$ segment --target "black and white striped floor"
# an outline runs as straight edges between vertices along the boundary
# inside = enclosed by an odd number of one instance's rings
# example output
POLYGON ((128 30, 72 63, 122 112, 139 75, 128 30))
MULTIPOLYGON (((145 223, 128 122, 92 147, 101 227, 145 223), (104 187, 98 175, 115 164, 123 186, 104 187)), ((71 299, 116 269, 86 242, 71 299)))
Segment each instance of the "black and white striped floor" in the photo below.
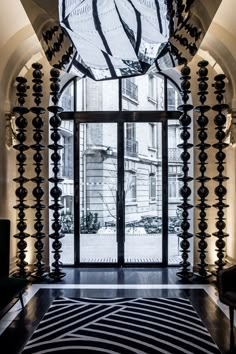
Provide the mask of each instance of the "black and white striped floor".
POLYGON ((16 354, 20 353, 25 344, 29 339, 55 298, 61 296, 79 298, 85 297, 100 298, 104 297, 109 298, 125 297, 126 298, 136 298, 140 297, 144 298, 180 298, 189 299, 204 324, 215 342, 223 353, 236 353, 236 349, 232 352, 232 336, 230 336, 228 312, 228 308, 219 301, 214 279, 202 281, 197 278, 190 281, 183 281, 176 277, 176 268, 169 267, 168 269, 141 269, 137 268, 109 269, 87 269, 65 268, 67 275, 60 283, 51 282, 46 282, 38 284, 33 284, 27 290, 24 296, 26 306, 24 311, 20 311, 20 305, 18 302, 0 321, 0 349, 3 344, 8 346, 7 354, 16 354))

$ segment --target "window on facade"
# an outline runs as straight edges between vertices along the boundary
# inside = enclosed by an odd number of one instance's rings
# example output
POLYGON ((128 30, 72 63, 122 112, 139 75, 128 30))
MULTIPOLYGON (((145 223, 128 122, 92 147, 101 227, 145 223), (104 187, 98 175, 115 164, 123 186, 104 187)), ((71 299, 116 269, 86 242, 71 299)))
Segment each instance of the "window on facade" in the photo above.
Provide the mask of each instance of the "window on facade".
POLYGON ((133 123, 128 123, 130 122, 126 123, 126 137, 125 141, 126 153, 127 156, 136 156, 138 151, 137 150, 136 131, 136 125, 133 123))
POLYGON ((157 193, 156 187, 157 181, 157 180, 155 176, 150 176, 149 185, 150 186, 149 191, 149 197, 150 201, 156 201, 157 193))
POLYGON ((152 100, 156 100, 156 86, 155 88, 156 82, 155 77, 153 75, 149 75, 149 96, 152 100))
POLYGON ((138 86, 135 82, 135 78, 133 77, 129 78, 127 78, 122 80, 122 93, 132 99, 136 101, 138 101, 138 86))
POLYGON ((176 199, 180 198, 179 187, 180 189, 180 183, 178 180, 179 175, 180 177, 181 171, 181 166, 169 166, 168 171, 168 195, 170 199, 176 199))
POLYGON ((170 80, 168 80, 167 85, 167 102, 168 108, 166 108, 170 111, 177 110, 178 106, 181 104, 181 97, 178 90, 177 89, 175 85, 170 82, 170 80))
POLYGON ((156 139, 156 128, 155 124, 151 123, 149 123, 149 147, 154 148, 156 148, 157 144, 156 139))
POLYGON ((71 196, 65 195, 61 197, 61 203, 63 207, 63 214, 65 215, 69 215, 73 214, 73 208, 74 210, 73 205, 74 205, 73 202, 73 197, 71 196))
POLYGON ((175 176, 169 176, 169 181, 168 188, 169 198, 178 198, 179 196, 178 190, 177 186, 178 188, 177 177, 175 176))
POLYGON ((177 147, 176 142, 176 126, 174 125, 169 125, 168 130, 168 137, 169 139, 168 144, 169 148, 175 148, 177 147))
POLYGON ((130 173, 126 173, 126 201, 127 203, 132 202, 136 202, 137 194, 136 176, 136 174, 130 173))
POLYGON ((130 122, 126 123, 126 136, 128 140, 133 140, 134 142, 136 137, 135 124, 133 123, 128 123, 130 122))
POLYGON ((70 83, 63 92, 63 96, 62 94, 59 105, 63 107, 64 111, 73 111, 74 109, 74 87, 73 83, 70 83))
POLYGON ((180 142, 180 136, 179 125, 177 125, 177 123, 173 121, 173 122, 169 123, 168 128, 168 158, 169 162, 175 162, 181 161, 180 156, 181 151, 178 147, 178 145, 180 142))
POLYGON ((72 179, 73 177, 73 162, 74 164, 73 157, 73 137, 71 136, 63 135, 62 133, 61 139, 61 143, 63 147, 63 148, 61 151, 61 166, 62 176, 68 178, 72 179))
POLYGON ((156 87, 157 105, 156 109, 160 111, 164 110, 165 108, 165 86, 164 77, 159 75, 157 75, 156 78, 156 87))
POLYGON ((182 172, 182 165, 177 166, 175 165, 171 166, 169 166, 168 169, 168 173, 171 174, 181 174, 182 172))
POLYGON ((175 92, 173 88, 172 87, 168 87, 168 105, 171 110, 173 110, 175 106, 175 92))

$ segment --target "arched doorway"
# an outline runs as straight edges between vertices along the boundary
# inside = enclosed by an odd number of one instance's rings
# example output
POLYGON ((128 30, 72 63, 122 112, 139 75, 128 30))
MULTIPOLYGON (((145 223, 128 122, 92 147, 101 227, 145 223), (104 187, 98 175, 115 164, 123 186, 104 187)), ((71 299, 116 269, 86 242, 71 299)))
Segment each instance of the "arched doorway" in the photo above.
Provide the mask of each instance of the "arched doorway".
POLYGON ((64 180, 62 184, 63 194, 62 200, 64 207, 62 214, 64 238, 62 260, 64 264, 77 265, 150 265, 148 266, 178 264, 180 260, 178 232, 179 218, 177 205, 180 201, 178 177, 181 173, 181 162, 177 146, 179 142, 178 106, 181 101, 178 87, 169 77, 159 74, 125 79, 118 81, 95 82, 88 79, 71 81, 61 95, 61 104, 65 111, 62 115, 62 144, 65 148, 62 152, 62 176, 64 180))

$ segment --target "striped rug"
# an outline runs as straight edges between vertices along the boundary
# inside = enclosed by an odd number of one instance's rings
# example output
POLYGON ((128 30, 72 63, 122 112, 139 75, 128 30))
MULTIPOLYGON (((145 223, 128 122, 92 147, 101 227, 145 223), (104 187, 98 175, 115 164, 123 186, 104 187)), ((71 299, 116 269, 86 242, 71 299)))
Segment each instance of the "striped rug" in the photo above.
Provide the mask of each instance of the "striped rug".
POLYGON ((128 354, 148 354, 157 353, 186 354, 221 353, 188 299, 182 298, 115 298, 111 299, 79 298, 80 299, 61 297, 55 299, 36 330, 24 349, 22 353, 26 354, 45 353, 76 353, 87 354, 91 353, 128 354))

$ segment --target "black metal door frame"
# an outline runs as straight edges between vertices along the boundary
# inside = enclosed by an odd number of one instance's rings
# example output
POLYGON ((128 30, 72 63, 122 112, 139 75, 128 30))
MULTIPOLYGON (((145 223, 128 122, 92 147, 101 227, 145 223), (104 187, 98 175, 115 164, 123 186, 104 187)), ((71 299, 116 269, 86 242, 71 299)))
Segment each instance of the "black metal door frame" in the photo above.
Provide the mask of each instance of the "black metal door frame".
POLYGON ((178 119, 181 113, 175 111, 171 112, 161 111, 109 111, 83 112, 65 112, 61 113, 62 120, 70 120, 74 121, 74 165, 79 167, 80 159, 80 146, 79 142, 80 136, 80 123, 117 123, 118 158, 117 193, 117 228, 118 256, 117 263, 80 263, 80 202, 79 198, 80 192, 80 168, 74 168, 74 202, 75 252, 74 256, 75 262, 74 266, 93 267, 128 267, 132 266, 159 267, 168 265, 168 183, 166 183, 168 174, 168 120, 178 119), (124 186, 124 122, 143 123, 157 122, 162 124, 162 263, 124 263, 124 256, 125 229, 124 186))

